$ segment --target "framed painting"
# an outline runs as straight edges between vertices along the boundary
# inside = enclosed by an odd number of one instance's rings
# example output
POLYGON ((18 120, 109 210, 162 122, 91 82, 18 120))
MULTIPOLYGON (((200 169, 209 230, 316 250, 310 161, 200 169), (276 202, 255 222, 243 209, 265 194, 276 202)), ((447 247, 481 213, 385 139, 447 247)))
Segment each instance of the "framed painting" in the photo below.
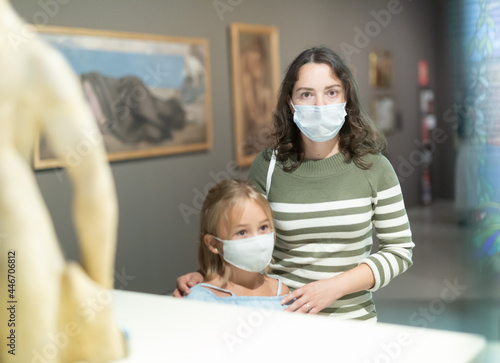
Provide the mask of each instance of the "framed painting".
POLYGON ((265 147, 271 145, 269 136, 272 126, 272 117, 276 102, 276 97, 280 81, 279 50, 278 28, 271 26, 266 26, 237 23, 233 23, 230 28, 231 34, 231 41, 234 121, 235 143, 237 164, 242 167, 249 166, 257 154, 265 147))
MULTIPOLYGON (((212 144, 212 121, 209 54, 208 40, 199 38, 185 38, 157 35, 56 27, 38 26, 37 31, 39 36, 64 55, 81 81, 82 88, 102 135, 109 161, 125 160, 210 149, 212 144)), ((34 157, 34 169, 43 169, 62 166, 49 149, 43 135, 40 135, 34 157)))
POLYGON ((395 131, 397 122, 396 121, 396 115, 395 102, 393 97, 389 96, 377 96, 372 99, 371 108, 373 118, 378 128, 385 134, 395 131))
POLYGON ((378 88, 389 88, 392 86, 393 70, 393 62, 392 53, 387 50, 378 50, 369 53, 369 75, 370 83, 373 87, 378 88))

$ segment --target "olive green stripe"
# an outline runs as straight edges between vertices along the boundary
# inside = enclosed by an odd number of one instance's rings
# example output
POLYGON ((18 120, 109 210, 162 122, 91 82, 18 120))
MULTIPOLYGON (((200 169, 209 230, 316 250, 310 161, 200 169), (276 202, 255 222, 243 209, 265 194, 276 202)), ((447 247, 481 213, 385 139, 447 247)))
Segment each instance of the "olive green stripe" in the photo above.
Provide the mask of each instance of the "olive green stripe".
MULTIPOLYGON (((403 262, 404 260, 408 261, 407 258, 403 257, 399 254, 396 253, 396 260, 398 265, 399 271, 400 274, 405 271, 404 265, 403 262)), ((409 262, 408 266, 410 266, 412 265, 412 261, 410 259, 409 262)))
POLYGON ((398 253, 398 251, 394 250, 391 249, 391 252, 394 256, 398 262, 398 264, 399 264, 401 260, 401 264, 399 265, 400 271, 403 271, 403 267, 404 267, 402 262, 403 260, 408 262, 408 267, 410 267, 413 263, 411 259, 410 257, 410 259, 405 255, 398 253))
POLYGON ((277 246, 275 247, 275 251, 279 251, 289 256, 295 257, 316 258, 344 257, 350 257, 359 256, 371 250, 371 245, 367 245, 359 249, 344 251, 343 250, 332 252, 317 252, 299 251, 293 250, 283 249, 277 246))
POLYGON ((356 215, 368 213, 372 210, 371 205, 366 206, 353 208, 341 209, 329 210, 325 211, 305 212, 294 212, 292 213, 280 211, 281 212, 274 212, 274 218, 277 220, 289 221, 290 220, 315 218, 332 217, 340 217, 348 215, 356 215))
POLYGON ((379 272, 380 276, 381 285, 384 285, 384 283, 386 280, 386 279, 383 267, 382 265, 377 258, 368 256, 370 257, 367 258, 374 263, 376 267, 378 272, 379 272))
MULTIPOLYGON (((284 269, 288 268, 292 268, 294 270, 300 269, 303 271, 317 272, 330 273, 338 273, 355 268, 358 264, 356 263, 331 266, 312 265, 304 264, 299 264, 292 262, 275 259, 275 264, 279 264, 284 269)), ((302 277, 297 276, 298 279, 302 277)), ((316 281, 315 279, 311 281, 316 281)))
MULTIPOLYGON (((314 238, 305 238, 297 240, 287 240, 286 237, 290 236, 284 236, 285 238, 281 238, 281 232, 278 230, 276 230, 278 237, 277 236, 278 244, 280 240, 281 242, 293 245, 294 244, 301 245, 314 243, 325 244, 348 244, 360 242, 369 239, 372 235, 372 230, 368 230, 365 234, 357 237, 349 238, 335 237, 337 238, 320 238, 322 239, 314 238)), ((296 235, 291 235, 292 236, 296 235)))
POLYGON ((380 221, 393 219, 401 217, 406 215, 406 213, 404 209, 402 209, 397 211, 385 214, 377 214, 373 216, 373 220, 380 221))
POLYGON ((301 284, 306 284, 317 281, 317 279, 313 279, 301 277, 293 275, 286 271, 274 270, 271 272, 275 275, 292 280, 301 284))
POLYGON ((370 295, 367 291, 363 290, 361 291, 360 291, 346 295, 340 298, 339 297, 339 301, 345 300, 352 299, 365 296, 368 298, 366 299, 371 301, 370 295))
POLYGON ((382 199, 378 199, 377 204, 377 206, 385 206, 399 202, 403 199, 402 194, 397 194, 397 195, 387 198, 382 199))
MULTIPOLYGON (((396 239, 391 239, 387 241, 390 242, 391 245, 405 244, 408 243, 413 242, 411 236, 407 236, 403 237, 400 237, 396 239)), ((405 248, 407 247, 402 247, 405 248)), ((380 232, 379 230, 378 232, 380 232)))
POLYGON ((304 228, 289 230, 284 230, 279 227, 279 221, 275 221, 275 225, 277 233, 284 235, 291 236, 302 234, 322 233, 343 232, 354 232, 362 230, 370 226, 371 224, 371 220, 368 220, 361 223, 349 225, 337 226, 313 226, 304 228))
MULTIPOLYGON (((377 233, 382 233, 382 234, 386 233, 390 234, 391 233, 395 233, 403 231, 409 231, 409 228, 408 223, 404 223, 406 224, 403 224, 391 227, 376 227, 377 233)), ((398 241, 402 239, 407 237, 398 237, 398 241)))
POLYGON ((344 313, 348 313, 361 310, 367 308, 369 308, 374 305, 373 300, 369 300, 363 303, 341 307, 328 307, 322 310, 322 312, 330 314, 335 313, 340 314, 344 313))
POLYGON ((386 256, 386 254, 385 253, 381 253, 380 256, 386 261, 386 265, 390 268, 389 269, 390 274, 389 279, 392 279, 395 275, 394 271, 392 267, 392 265, 386 256))

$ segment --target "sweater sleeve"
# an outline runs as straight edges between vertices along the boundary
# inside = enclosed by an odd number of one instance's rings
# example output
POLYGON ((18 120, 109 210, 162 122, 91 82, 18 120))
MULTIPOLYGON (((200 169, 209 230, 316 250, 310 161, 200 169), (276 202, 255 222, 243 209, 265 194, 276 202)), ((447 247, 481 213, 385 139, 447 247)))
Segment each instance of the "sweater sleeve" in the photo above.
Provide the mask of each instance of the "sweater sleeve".
POLYGON ((369 266, 373 271, 375 283, 371 291, 375 291, 387 285, 393 278, 407 270, 412 264, 412 252, 414 245, 400 185, 393 167, 385 157, 379 155, 374 157, 372 168, 366 173, 373 190, 372 202, 374 213, 372 219, 379 242, 379 251, 369 256, 361 261, 369 266))
POLYGON ((248 179, 261 194, 265 195, 266 191, 266 181, 269 164, 270 157, 271 153, 271 149, 266 148, 257 155, 251 165, 249 172, 248 179))

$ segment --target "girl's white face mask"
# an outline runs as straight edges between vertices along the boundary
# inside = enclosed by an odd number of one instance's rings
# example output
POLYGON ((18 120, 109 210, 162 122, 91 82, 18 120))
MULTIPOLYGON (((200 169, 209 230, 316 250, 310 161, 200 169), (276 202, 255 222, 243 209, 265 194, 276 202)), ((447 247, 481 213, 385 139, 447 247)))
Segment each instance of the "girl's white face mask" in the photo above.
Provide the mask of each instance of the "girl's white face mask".
POLYGON ((223 249, 222 258, 227 262, 241 269, 252 272, 261 272, 270 264, 274 247, 274 232, 271 233, 243 239, 229 240, 223 240, 215 236, 212 236, 223 243, 223 249))
POLYGON ((345 109, 346 103, 331 104, 322 106, 308 105, 295 105, 290 101, 295 111, 294 114, 294 121, 295 123, 303 134, 310 139, 317 142, 323 142, 333 139, 339 132, 343 125, 347 114, 345 109))

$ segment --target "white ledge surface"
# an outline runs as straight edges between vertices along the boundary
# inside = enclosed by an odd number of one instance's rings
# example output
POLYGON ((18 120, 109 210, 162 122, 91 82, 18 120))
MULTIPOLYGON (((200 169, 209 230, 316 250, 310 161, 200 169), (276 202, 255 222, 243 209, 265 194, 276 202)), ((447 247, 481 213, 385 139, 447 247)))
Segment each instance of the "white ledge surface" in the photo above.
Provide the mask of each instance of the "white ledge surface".
POLYGON ((417 363, 442 362, 482 362, 482 354, 486 345, 485 339, 477 335, 381 323, 372 324, 355 321, 338 321, 327 317, 262 310, 187 300, 158 295, 113 290, 114 308, 118 321, 126 327, 130 334, 129 357, 119 362, 126 363, 187 362, 250 362, 254 363, 263 362, 356 362, 364 363, 379 362, 413 362, 417 363))

